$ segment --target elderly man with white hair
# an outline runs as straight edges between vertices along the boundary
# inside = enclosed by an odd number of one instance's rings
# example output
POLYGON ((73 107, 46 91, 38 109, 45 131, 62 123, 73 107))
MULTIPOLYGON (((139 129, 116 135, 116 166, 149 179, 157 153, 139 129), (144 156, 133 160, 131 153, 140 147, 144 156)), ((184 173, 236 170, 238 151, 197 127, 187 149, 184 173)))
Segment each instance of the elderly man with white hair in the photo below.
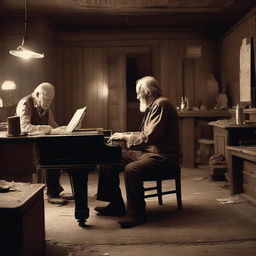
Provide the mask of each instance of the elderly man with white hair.
POLYGON ((122 228, 129 228, 146 222, 146 216, 143 184, 143 180, 160 178, 166 176, 170 171, 178 169, 180 154, 178 124, 177 114, 176 110, 168 99, 161 96, 160 88, 156 79, 150 76, 146 76, 136 82, 136 88, 137 98, 140 102, 140 111, 145 113, 139 132, 133 133, 114 133, 109 140, 122 140, 126 142, 128 149, 123 150, 122 155, 125 167, 124 172, 125 184, 127 199, 127 215, 119 184, 119 171, 120 167, 107 165, 101 167, 99 177, 97 199, 111 203, 104 207, 94 207, 98 215, 111 216, 127 216, 119 222, 122 228))
MULTIPOLYGON (((38 85, 35 89, 33 93, 21 99, 18 104, 16 110, 16 115, 20 117, 21 128, 22 132, 42 132, 46 134, 50 134, 51 130, 58 127, 58 125, 55 121, 50 107, 55 95, 54 86, 49 83, 45 82, 38 85)), ((60 174, 60 170, 46 170, 46 180, 48 200, 49 203, 58 204, 65 204, 67 203, 66 199, 60 197, 60 194, 63 190, 59 182, 60 174)))

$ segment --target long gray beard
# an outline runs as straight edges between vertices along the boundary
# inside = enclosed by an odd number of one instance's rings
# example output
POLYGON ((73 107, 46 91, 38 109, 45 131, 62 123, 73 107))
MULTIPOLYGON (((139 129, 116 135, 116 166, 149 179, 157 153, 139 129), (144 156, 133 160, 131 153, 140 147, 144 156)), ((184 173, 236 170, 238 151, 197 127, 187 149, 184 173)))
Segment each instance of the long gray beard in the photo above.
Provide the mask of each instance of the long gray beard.
POLYGON ((141 100, 140 103, 140 112, 144 113, 146 111, 147 105, 145 101, 143 100, 141 100))

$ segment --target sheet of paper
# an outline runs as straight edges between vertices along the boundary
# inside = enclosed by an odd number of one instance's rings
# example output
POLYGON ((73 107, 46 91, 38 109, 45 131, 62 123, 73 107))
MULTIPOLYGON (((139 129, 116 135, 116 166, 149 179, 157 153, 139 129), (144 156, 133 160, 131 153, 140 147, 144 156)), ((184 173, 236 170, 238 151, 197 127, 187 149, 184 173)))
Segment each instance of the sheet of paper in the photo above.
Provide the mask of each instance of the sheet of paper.
POLYGON ((250 41, 246 38, 245 37, 242 41, 242 44, 240 50, 240 102, 250 102, 251 100, 251 45, 250 41))
POLYGON ((66 132, 71 132, 76 128, 78 124, 82 122, 83 118, 84 117, 87 106, 83 107, 85 108, 77 109, 76 111, 69 123, 66 129, 66 132))

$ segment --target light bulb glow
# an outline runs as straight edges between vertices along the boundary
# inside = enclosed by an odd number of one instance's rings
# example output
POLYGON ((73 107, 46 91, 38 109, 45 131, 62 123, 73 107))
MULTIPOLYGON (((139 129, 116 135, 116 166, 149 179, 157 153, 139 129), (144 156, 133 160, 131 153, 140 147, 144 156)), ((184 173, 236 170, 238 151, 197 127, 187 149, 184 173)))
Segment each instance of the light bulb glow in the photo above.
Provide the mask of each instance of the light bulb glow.
POLYGON ((32 58, 44 58, 44 53, 37 53, 33 51, 27 49, 22 46, 18 46, 16 50, 12 50, 8 51, 11 52, 9 53, 15 56, 26 60, 32 58))
POLYGON ((15 90, 17 89, 16 85, 14 81, 6 80, 6 82, 5 80, 1 86, 1 90, 6 90, 4 91, 11 90, 15 90))

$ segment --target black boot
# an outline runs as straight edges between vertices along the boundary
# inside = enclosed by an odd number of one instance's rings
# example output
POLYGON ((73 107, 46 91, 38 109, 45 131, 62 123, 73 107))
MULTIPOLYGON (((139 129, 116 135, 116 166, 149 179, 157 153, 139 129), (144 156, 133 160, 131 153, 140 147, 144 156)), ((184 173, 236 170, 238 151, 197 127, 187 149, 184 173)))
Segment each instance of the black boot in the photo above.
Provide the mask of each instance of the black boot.
POLYGON ((140 215, 130 214, 128 215, 120 221, 119 222, 120 226, 123 228, 129 228, 140 225, 146 222, 147 220, 146 215, 140 215))
POLYGON ((121 203, 110 203, 105 207, 97 207, 93 208, 98 212, 98 215, 105 216, 116 216, 121 217, 126 215, 126 213, 125 206, 123 202, 119 202, 121 203))

